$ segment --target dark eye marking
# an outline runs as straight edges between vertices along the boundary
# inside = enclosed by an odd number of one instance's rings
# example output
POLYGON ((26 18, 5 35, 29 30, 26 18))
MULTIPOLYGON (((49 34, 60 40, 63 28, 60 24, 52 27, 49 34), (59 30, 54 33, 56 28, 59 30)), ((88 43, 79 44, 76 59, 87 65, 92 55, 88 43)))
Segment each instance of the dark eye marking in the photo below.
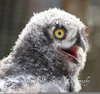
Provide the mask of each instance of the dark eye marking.
POLYGON ((49 44, 53 43, 53 40, 50 36, 48 30, 44 30, 44 35, 47 39, 49 44))

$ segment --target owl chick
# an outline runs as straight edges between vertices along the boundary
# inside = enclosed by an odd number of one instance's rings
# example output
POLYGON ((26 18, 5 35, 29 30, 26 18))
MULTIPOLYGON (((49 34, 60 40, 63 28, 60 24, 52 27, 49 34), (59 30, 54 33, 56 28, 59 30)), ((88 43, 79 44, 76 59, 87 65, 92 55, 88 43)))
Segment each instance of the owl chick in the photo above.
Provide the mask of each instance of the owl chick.
POLYGON ((11 53, 0 61, 0 92, 9 93, 28 93, 49 92, 78 92, 81 88, 78 78, 79 73, 84 67, 86 59, 86 55, 88 51, 89 46, 88 45, 88 41, 86 37, 85 31, 86 27, 80 20, 73 15, 65 12, 65 11, 55 8, 54 8, 34 15, 30 20, 19 36, 19 37, 14 46, 11 53))

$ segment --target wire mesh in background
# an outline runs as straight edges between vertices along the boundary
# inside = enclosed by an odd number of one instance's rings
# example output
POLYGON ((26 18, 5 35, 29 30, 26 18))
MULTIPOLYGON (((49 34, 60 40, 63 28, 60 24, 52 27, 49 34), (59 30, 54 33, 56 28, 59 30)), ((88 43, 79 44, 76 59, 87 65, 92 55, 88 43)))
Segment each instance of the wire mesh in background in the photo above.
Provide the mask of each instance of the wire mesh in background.
POLYGON ((30 18, 33 14, 33 12, 38 12, 42 11, 46 9, 53 8, 55 7, 62 8, 62 4, 63 0, 52 0, 52 2, 49 0, 0 0, 0 59, 4 58, 3 57, 8 55, 10 51, 10 50, 15 43, 16 39, 17 41, 18 35, 22 30, 25 26, 26 22, 27 24, 30 18))
MULTIPOLYGON (((30 18, 33 14, 33 12, 38 12, 43 11, 47 9, 56 7, 61 9, 65 8, 63 6, 67 7, 69 10, 68 12, 75 14, 73 12, 77 11, 76 16, 80 12, 76 10, 80 9, 81 13, 85 10, 80 5, 80 8, 77 4, 78 1, 83 5, 86 3, 84 2, 90 1, 87 7, 85 15, 84 15, 85 17, 80 20, 84 20, 87 23, 88 27, 88 31, 90 35, 90 37, 89 38, 92 46, 91 51, 88 55, 88 56, 85 68, 82 72, 82 76, 81 80, 86 81, 87 78, 90 77, 90 81, 87 86, 82 86, 82 88, 81 92, 93 92, 91 91, 98 92, 96 91, 100 92, 100 74, 99 76, 100 68, 100 41, 99 43, 100 37, 100 0, 86 0, 82 1, 78 0, 0 0, 0 59, 1 59, 5 56, 6 56, 10 53, 10 49, 14 46, 16 39, 17 41, 18 36, 22 30, 28 22, 30 18), (67 3, 65 4, 62 2, 66 1, 67 3), (69 7, 66 6, 67 5, 69 5, 69 7), (70 1, 70 6, 69 4, 70 1), (84 3, 82 3, 83 1, 84 3), (75 4, 75 8, 74 6, 75 4), (75 9, 76 7, 77 9, 75 9), (71 10, 72 8, 72 12, 71 10), (73 2, 75 3, 72 3, 73 2)), ((82 15, 83 17, 83 14, 82 15)))

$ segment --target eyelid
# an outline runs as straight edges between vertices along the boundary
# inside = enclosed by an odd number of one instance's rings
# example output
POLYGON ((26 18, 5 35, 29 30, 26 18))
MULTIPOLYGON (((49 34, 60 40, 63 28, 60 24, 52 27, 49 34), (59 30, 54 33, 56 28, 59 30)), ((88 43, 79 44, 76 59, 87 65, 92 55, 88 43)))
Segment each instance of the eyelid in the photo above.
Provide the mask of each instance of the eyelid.
POLYGON ((66 32, 68 31, 63 27, 65 26, 59 26, 59 24, 56 24, 56 27, 54 31, 58 29, 62 29, 66 32))

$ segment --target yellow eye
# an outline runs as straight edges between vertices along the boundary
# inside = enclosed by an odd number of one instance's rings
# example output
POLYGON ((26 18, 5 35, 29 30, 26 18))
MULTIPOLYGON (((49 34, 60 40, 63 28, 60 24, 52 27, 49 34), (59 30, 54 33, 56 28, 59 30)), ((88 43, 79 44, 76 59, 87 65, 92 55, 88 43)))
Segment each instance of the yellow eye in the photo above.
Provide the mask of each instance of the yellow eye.
POLYGON ((60 39, 64 38, 65 35, 65 31, 63 29, 59 29, 54 32, 55 37, 60 39))

